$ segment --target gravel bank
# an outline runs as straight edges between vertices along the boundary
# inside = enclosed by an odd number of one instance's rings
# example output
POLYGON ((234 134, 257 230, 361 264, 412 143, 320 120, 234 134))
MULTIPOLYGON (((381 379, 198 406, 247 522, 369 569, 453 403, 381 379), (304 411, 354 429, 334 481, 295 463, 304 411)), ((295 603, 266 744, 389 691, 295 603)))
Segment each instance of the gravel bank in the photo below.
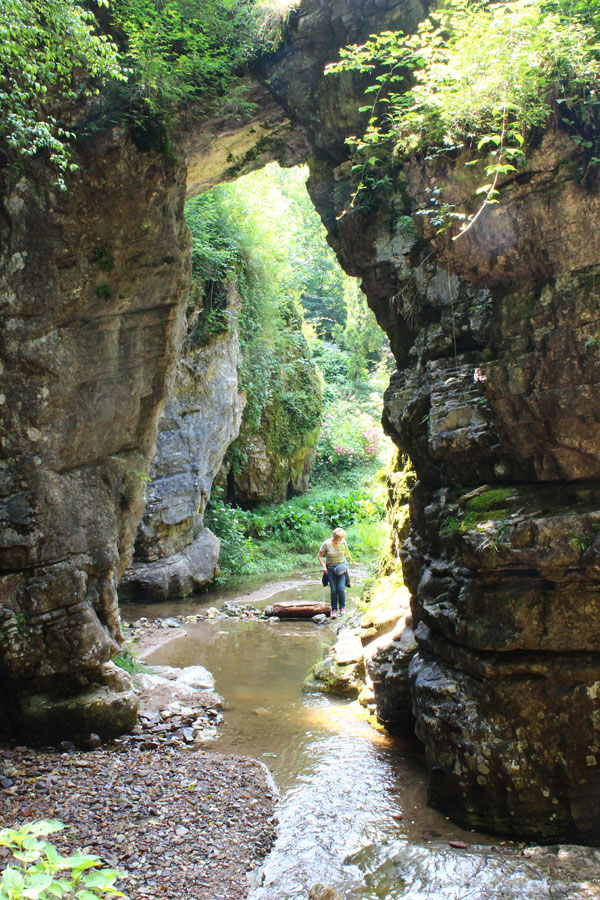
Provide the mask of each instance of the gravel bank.
MULTIPOLYGON (((0 750, 0 766, 4 787, 0 789, 0 821, 5 825, 43 818, 56 818, 71 827, 51 837, 62 851, 84 846, 101 856, 105 862, 127 874, 121 888, 134 900, 237 900, 246 896, 248 889, 247 873, 257 866, 271 847, 275 829, 273 814, 275 795, 266 769, 255 760, 166 746, 149 752, 130 748, 102 748, 89 752, 42 752, 28 748, 4 745, 0 750)), ((5 862, 0 847, 0 870, 5 862)))

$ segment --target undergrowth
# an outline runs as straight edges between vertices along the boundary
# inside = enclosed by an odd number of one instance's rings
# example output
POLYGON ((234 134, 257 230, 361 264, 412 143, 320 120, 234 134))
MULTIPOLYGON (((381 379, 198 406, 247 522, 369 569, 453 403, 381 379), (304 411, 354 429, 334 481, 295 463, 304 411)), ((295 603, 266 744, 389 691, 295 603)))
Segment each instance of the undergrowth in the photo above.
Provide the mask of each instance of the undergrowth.
POLYGON ((226 502, 221 496, 213 497, 206 510, 205 523, 221 540, 220 565, 221 569, 220 584, 229 583, 233 576, 273 572, 284 572, 299 568, 316 567, 318 548, 335 527, 344 527, 353 559, 368 567, 376 566, 384 547, 387 534, 384 518, 385 512, 385 490, 382 484, 370 487, 372 473, 365 472, 359 479, 354 472, 354 485, 336 481, 336 488, 316 486, 303 495, 276 506, 260 506, 252 510, 243 510, 226 502))

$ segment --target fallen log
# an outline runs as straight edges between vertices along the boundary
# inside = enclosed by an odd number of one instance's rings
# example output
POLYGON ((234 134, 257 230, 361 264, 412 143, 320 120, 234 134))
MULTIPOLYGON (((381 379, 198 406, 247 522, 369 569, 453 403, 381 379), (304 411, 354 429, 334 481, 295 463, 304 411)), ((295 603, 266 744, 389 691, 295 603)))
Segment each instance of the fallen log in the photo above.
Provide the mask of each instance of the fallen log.
POLYGON ((320 602, 297 600, 299 601, 282 601, 266 608, 265 612, 267 616, 276 616, 280 618, 311 618, 316 615, 330 615, 330 607, 328 603, 320 602))

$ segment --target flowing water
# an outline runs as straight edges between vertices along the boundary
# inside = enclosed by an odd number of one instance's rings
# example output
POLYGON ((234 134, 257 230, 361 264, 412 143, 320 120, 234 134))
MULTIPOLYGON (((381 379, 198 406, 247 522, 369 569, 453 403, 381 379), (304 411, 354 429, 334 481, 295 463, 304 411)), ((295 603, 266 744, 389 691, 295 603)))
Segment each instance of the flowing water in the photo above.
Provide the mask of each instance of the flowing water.
MULTIPOLYGON (((215 675, 216 689, 225 699, 224 721, 213 749, 260 758, 268 766, 281 793, 277 841, 250 892, 250 900, 288 900, 307 897, 309 887, 319 882, 331 885, 347 900, 388 900, 408 896, 399 881, 394 854, 409 853, 406 865, 420 867, 425 892, 409 894, 417 898, 475 897, 479 894, 456 894, 456 851, 448 851, 448 841, 454 839, 472 843, 475 839, 426 806, 426 776, 416 742, 394 740, 359 720, 349 702, 301 691, 309 667, 326 652, 336 637, 333 623, 320 628, 311 621, 284 621, 272 625, 259 620, 218 618, 191 625, 144 658, 149 664, 181 666, 201 664, 215 675), (428 887, 443 870, 448 876, 432 894, 428 887)), ((292 598, 324 599, 323 587, 302 579, 272 594, 273 588, 237 599, 259 605, 292 598)), ((130 607, 123 612, 126 619, 182 614, 182 603, 130 607)), ((192 614, 220 604, 214 595, 204 603, 185 603, 184 614, 192 614)), ((481 870, 481 860, 465 856, 464 863, 481 870)), ((526 897, 526 892, 493 896, 526 897)), ((476 843, 490 843, 479 834, 476 843)))

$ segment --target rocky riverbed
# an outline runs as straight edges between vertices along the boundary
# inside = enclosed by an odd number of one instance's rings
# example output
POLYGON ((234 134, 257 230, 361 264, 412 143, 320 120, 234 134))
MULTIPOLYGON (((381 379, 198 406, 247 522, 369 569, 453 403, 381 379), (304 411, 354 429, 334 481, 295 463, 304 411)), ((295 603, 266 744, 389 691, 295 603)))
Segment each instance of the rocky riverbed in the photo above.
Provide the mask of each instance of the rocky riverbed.
MULTIPOLYGON (((80 749, 67 740, 58 748, 31 748, 12 743, 0 746, 0 826, 17 825, 43 818, 55 818, 68 826, 53 841, 62 852, 84 846, 125 875, 120 887, 133 900, 148 898, 155 900, 237 900, 248 895, 248 877, 269 851, 275 836, 274 805, 277 791, 265 766, 255 759, 207 752, 201 747, 216 736, 222 700, 215 692, 212 675, 199 665, 180 669, 154 666, 133 676, 139 699, 138 723, 131 733, 104 746, 96 735, 91 735, 80 749)), ((165 622, 136 628, 144 647, 157 646, 178 622, 165 622)), ((0 869, 9 853, 0 847, 0 869)))
MULTIPOLYGON (((2 748, 0 760, 4 783, 13 782, 0 792, 1 820, 5 826, 43 818, 55 818, 69 826, 53 841, 61 851, 71 851, 76 847, 87 847, 126 876, 120 885, 130 898, 217 900, 237 900, 248 893, 247 873, 256 867, 271 847, 275 829, 273 815, 274 793, 265 767, 253 760, 167 747, 150 751, 112 746, 88 752, 40 751, 18 746, 2 748)), ((0 847, 0 866, 6 860, 0 847)))

